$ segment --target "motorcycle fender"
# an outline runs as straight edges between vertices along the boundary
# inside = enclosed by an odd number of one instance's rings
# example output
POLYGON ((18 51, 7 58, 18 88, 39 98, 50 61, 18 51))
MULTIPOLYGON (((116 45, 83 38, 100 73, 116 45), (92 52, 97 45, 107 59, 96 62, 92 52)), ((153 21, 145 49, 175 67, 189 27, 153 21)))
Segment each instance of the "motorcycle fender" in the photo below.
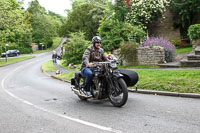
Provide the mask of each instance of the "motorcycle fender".
POLYGON ((118 78, 124 77, 123 76, 123 75, 119 73, 115 74, 113 74, 113 77, 117 79, 118 78))

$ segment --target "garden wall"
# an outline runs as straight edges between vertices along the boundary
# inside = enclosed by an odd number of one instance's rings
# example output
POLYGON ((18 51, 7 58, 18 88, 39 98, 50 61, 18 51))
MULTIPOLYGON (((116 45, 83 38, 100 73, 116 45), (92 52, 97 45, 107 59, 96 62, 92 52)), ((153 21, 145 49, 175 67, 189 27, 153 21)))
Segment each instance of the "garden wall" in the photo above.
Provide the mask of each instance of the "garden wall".
MULTIPOLYGON (((174 22, 177 21, 173 18, 174 16, 173 14, 168 8, 165 13, 163 15, 164 18, 161 18, 156 21, 154 21, 150 24, 149 24, 148 28, 149 32, 149 36, 159 36, 166 37, 170 40, 176 40, 181 38, 179 28, 174 29, 174 22)), ((200 14, 197 14, 194 18, 193 22, 196 23, 194 24, 200 23, 200 14)))
POLYGON ((137 49, 137 54, 138 64, 141 65, 151 65, 149 66, 157 65, 161 63, 164 63, 165 61, 165 57, 164 48, 160 47, 151 47, 153 48, 146 47, 142 47, 137 49))

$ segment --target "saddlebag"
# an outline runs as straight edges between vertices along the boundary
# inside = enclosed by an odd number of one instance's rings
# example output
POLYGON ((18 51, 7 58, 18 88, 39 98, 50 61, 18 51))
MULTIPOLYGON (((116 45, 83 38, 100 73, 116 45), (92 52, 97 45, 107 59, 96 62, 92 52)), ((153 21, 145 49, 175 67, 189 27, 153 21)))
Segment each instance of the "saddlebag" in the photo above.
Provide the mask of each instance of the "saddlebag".
POLYGON ((130 70, 123 69, 119 69, 120 72, 123 76, 123 78, 127 85, 127 87, 132 86, 134 86, 138 81, 139 77, 137 72, 130 70))

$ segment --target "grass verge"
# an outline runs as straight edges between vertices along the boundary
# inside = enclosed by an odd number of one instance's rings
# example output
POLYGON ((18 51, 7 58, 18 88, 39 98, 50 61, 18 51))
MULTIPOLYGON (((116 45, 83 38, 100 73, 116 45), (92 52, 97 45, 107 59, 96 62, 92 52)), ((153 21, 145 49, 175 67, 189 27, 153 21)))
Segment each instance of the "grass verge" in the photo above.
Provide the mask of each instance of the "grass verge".
MULTIPOLYGON (((188 93, 200 93, 200 71, 198 70, 169 70, 151 69, 131 69, 137 72, 139 76, 139 80, 137 84, 138 88, 141 89, 150 90, 167 91, 171 92, 188 93)), ((65 73, 57 75, 54 77, 61 79, 70 81, 73 76, 75 72, 68 72, 70 73, 65 73)), ((134 89, 136 87, 130 87, 130 88, 134 89)))
POLYGON ((198 70, 157 70, 159 69, 151 70, 142 70, 136 69, 135 71, 138 73, 139 77, 139 81, 137 84, 138 88, 143 89, 151 90, 166 91, 174 92, 187 93, 200 93, 200 71, 198 70))
POLYGON ((47 62, 42 65, 42 70, 45 72, 50 72, 58 69, 53 65, 53 61, 51 60, 47 62))
POLYGON ((8 62, 7 63, 5 58, 0 59, 0 66, 2 66, 14 63, 18 62, 29 59, 35 57, 33 56, 26 56, 22 57, 10 58, 8 58, 8 62))
POLYGON ((187 46, 189 47, 177 48, 176 49, 176 54, 178 54, 192 51, 192 46, 187 46))

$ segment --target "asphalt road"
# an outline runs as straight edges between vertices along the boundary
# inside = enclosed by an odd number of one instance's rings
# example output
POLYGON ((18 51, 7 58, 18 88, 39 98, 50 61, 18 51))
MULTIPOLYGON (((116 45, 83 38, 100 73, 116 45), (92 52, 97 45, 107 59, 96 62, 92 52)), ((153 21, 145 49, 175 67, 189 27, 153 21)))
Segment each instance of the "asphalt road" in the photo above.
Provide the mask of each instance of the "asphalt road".
POLYGON ((40 69, 42 64, 52 58, 50 53, 36 55, 36 58, 14 64, 2 67, 0 67, 0 133, 97 133, 112 132, 142 133, 200 133, 200 99, 185 98, 164 96, 139 94, 135 93, 129 93, 129 98, 127 103, 124 107, 120 108, 113 107, 111 103, 107 100, 103 100, 99 101, 95 100, 82 101, 71 91, 70 84, 54 79, 43 74, 40 69))

